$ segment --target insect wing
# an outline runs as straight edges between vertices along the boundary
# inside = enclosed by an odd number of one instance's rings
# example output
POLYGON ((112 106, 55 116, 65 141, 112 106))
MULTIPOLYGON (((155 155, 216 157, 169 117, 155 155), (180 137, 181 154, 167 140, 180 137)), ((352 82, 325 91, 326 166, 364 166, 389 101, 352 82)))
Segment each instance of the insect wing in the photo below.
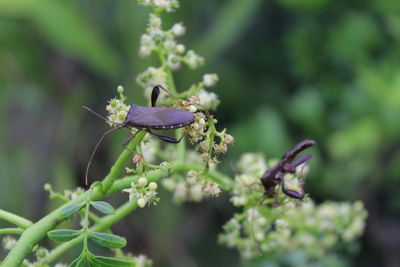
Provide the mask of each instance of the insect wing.
POLYGON ((146 127, 154 129, 170 129, 179 128, 188 125, 194 121, 194 115, 190 112, 182 110, 170 108, 160 107, 148 107, 136 106, 131 122, 138 126, 146 127))

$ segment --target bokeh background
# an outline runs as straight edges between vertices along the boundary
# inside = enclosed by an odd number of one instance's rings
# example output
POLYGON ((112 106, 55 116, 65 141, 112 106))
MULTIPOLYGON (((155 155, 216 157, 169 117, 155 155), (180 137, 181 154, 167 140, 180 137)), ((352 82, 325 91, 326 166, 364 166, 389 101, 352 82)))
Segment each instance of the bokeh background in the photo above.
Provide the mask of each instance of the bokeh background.
MULTIPOLYGON (((182 42, 206 58, 205 66, 195 71, 182 68, 175 76, 178 87, 184 89, 201 78, 203 73, 219 73, 220 81, 215 89, 222 102, 216 114, 220 127, 227 127, 237 142, 223 158, 223 170, 232 176, 230 165, 244 152, 262 152, 268 157, 277 157, 305 138, 317 140, 319 146, 312 151, 311 173, 307 179, 306 190, 318 203, 327 200, 346 201, 363 200, 369 212, 366 231, 353 253, 340 255, 344 263, 353 266, 400 266, 400 118, 400 2, 376 0, 220 0, 182 1, 180 9, 164 18, 167 29, 176 21, 183 21, 188 30, 182 42)), ((106 101, 116 95, 116 86, 123 85, 130 100, 145 105, 144 93, 135 82, 135 75, 158 62, 156 58, 138 58, 139 39, 146 26, 149 9, 139 6, 135 0, 108 1, 104 0, 2 0, 0 4, 0 207, 37 220, 58 204, 49 200, 42 184, 50 182, 59 190, 83 185, 84 170, 95 143, 107 125, 82 109, 81 105, 88 105, 105 114, 106 101)), ((153 258, 156 266, 241 266, 237 252, 216 244, 217 235, 235 210, 228 204, 228 195, 198 204, 173 205, 167 192, 161 192, 162 202, 156 207, 135 212, 117 226, 115 232, 129 238, 127 251, 146 254, 153 258)), ((93 176, 102 177, 120 152, 126 133, 116 133, 107 138, 96 157, 92 170, 93 176)), ((125 195, 111 200, 115 205, 127 200, 125 195)), ((78 251, 72 251, 62 259, 67 262, 78 251)))

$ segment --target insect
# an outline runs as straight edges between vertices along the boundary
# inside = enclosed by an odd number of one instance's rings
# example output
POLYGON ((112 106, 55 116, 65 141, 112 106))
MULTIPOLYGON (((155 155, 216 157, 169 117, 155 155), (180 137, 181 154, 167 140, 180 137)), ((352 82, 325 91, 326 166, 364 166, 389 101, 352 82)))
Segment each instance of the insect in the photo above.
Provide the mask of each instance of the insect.
POLYGON ((127 129, 137 128, 138 130, 129 137, 123 144, 124 148, 130 140, 132 140, 139 131, 144 130, 150 134, 166 142, 173 143, 179 143, 182 138, 178 140, 174 138, 153 133, 152 130, 164 130, 180 128, 188 125, 194 122, 195 118, 194 114, 188 111, 166 107, 156 107, 156 102, 161 89, 173 97, 174 97, 167 89, 160 85, 154 85, 151 96, 151 107, 140 106, 135 104, 131 105, 124 121, 121 123, 112 122, 85 106, 82 108, 84 108, 106 121, 117 125, 117 126, 105 132, 100 138, 93 151, 86 169, 86 175, 85 180, 87 185, 88 177, 88 173, 91 162, 96 151, 103 138, 108 134, 115 130, 123 128, 129 128, 127 129))
POLYGON ((276 197, 276 185, 281 185, 283 193, 290 197, 297 199, 303 199, 305 195, 304 190, 302 186, 302 192, 299 192, 285 188, 284 176, 289 173, 294 174, 298 166, 309 161, 313 155, 309 154, 306 154, 296 159, 297 155, 306 149, 316 144, 316 142, 312 140, 304 140, 298 144, 291 150, 284 154, 277 164, 274 167, 267 169, 261 178, 261 181, 265 191, 264 192, 265 196, 270 197, 276 197))

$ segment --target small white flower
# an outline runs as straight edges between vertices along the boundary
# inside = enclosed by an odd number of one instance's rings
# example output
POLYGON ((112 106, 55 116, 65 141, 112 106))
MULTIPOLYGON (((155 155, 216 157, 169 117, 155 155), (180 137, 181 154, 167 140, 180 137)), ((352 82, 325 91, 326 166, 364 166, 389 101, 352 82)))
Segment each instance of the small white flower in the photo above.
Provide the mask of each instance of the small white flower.
POLYGON ((202 199, 202 185, 200 184, 196 184, 190 188, 190 193, 189 200, 191 200, 197 202, 201 201, 202 199))
POLYGON ((165 40, 163 43, 164 49, 169 52, 174 51, 176 47, 176 41, 172 40, 165 40))
POLYGON ((143 267, 147 266, 148 258, 144 255, 141 254, 141 255, 135 257, 135 266, 138 267, 143 267))
POLYGON ((174 24, 174 25, 171 30, 174 35, 176 36, 180 36, 184 35, 186 30, 184 26, 183 27, 183 23, 178 23, 174 24))
POLYGON ((288 226, 288 222, 284 220, 280 219, 278 219, 275 221, 276 229, 279 231, 287 228, 288 226))
POLYGON ((150 191, 156 191, 158 187, 158 186, 156 182, 150 182, 148 187, 150 191))
POLYGON ((142 141, 141 146, 143 157, 146 163, 154 163, 156 160, 156 154, 158 150, 160 145, 159 141, 155 138, 151 138, 147 142, 143 142, 142 141))
POLYGON ((185 62, 190 68, 195 69, 204 64, 204 58, 195 53, 193 50, 189 50, 186 55, 185 58, 185 62))
POLYGON ((71 200, 76 198, 84 193, 86 191, 83 188, 79 187, 77 188, 76 189, 76 190, 72 192, 70 196, 71 200))
POLYGON ((176 70, 181 66, 180 57, 179 58, 176 54, 172 53, 168 55, 167 59, 167 63, 169 67, 173 70, 176 70))
POLYGON ((218 78, 217 74, 204 74, 203 77, 203 82, 205 86, 210 87, 214 86, 219 79, 218 78))
POLYGON ((151 54, 152 48, 151 50, 149 46, 147 46, 141 45, 139 49, 139 56, 144 57, 148 56, 151 54))
POLYGON ((217 183, 209 182, 206 187, 203 188, 203 192, 204 192, 206 196, 217 197, 221 191, 218 184, 217 183))
POLYGON ((6 250, 11 250, 14 246, 16 244, 16 240, 10 236, 5 236, 2 241, 3 245, 3 248, 6 250))
POLYGON ((152 37, 148 34, 143 34, 141 37, 140 43, 144 46, 155 47, 155 43, 152 37))
POLYGON ((168 2, 168 0, 153 0, 154 5, 158 7, 163 7, 167 6, 168 2))
POLYGON ((146 186, 148 182, 147 178, 143 177, 140 177, 138 180, 138 186, 140 187, 144 187, 146 186))
POLYGON ((154 14, 150 14, 149 23, 149 27, 154 28, 160 28, 161 26, 161 18, 157 16, 154 14))
POLYGON ((193 113, 194 113, 198 110, 197 109, 194 105, 190 105, 188 108, 189 111, 193 113))
POLYGON ((218 97, 215 93, 206 91, 205 89, 201 89, 198 95, 199 99, 199 104, 205 108, 210 109, 215 109, 216 107, 219 103, 218 97))
POLYGON ((151 2, 151 0, 138 0, 139 4, 146 6, 148 6, 151 2))
POLYGON ((234 140, 233 136, 232 136, 228 134, 226 136, 225 134, 224 141, 226 144, 231 144, 235 141, 234 140))
POLYGON ((144 208, 146 206, 147 202, 148 201, 144 198, 139 198, 137 201, 137 203, 140 208, 144 208))
POLYGON ((181 54, 183 54, 184 53, 186 48, 185 47, 183 44, 177 44, 175 48, 176 53, 181 54))

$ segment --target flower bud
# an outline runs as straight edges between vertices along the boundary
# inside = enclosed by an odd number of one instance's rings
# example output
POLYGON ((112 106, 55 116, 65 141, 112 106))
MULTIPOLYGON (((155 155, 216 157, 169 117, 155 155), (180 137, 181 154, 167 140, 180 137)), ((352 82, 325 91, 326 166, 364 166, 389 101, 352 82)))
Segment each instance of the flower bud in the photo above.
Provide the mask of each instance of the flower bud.
POLYGON ((150 182, 148 186, 149 190, 152 191, 156 191, 158 187, 157 183, 155 182, 150 182))
POLYGON ((174 35, 176 36, 180 36, 185 34, 185 28, 182 23, 176 23, 172 28, 171 30, 174 35))
POLYGON ((144 208, 146 206, 147 202, 147 200, 143 198, 139 198, 137 201, 137 203, 140 208, 144 208))
POLYGON ((194 105, 190 105, 188 108, 189 111, 193 113, 194 113, 198 110, 197 109, 194 105))
POLYGON ((146 186, 148 182, 146 178, 144 177, 140 177, 138 180, 138 186, 140 187, 144 187, 146 186))
POLYGON ((183 54, 184 53, 186 48, 185 47, 183 44, 180 44, 176 45, 175 49, 176 53, 181 54, 183 54))

